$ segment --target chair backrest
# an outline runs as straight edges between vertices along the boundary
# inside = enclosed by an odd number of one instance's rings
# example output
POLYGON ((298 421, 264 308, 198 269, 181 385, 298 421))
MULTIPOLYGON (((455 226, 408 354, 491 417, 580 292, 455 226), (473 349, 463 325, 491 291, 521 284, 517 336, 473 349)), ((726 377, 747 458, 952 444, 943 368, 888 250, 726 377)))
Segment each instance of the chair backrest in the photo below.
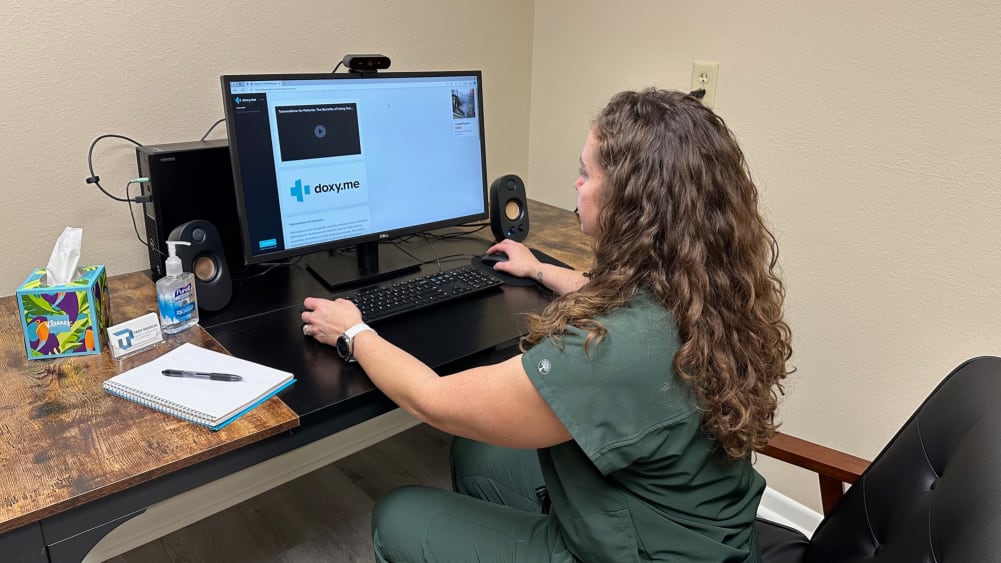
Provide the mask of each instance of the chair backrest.
POLYGON ((944 379, 915 412, 816 530, 807 549, 806 561, 812 563, 862 561, 913 563, 920 562, 978 562, 1001 561, 1001 357, 978 357, 963 363, 944 379))

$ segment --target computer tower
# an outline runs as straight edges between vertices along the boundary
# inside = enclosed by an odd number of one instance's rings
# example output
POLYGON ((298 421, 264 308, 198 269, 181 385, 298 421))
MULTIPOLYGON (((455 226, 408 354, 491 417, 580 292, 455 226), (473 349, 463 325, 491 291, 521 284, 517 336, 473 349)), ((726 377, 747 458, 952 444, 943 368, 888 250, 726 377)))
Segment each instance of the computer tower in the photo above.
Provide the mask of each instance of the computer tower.
POLYGON ((140 146, 136 150, 139 175, 150 180, 143 184, 143 195, 150 195, 150 200, 143 204, 150 265, 154 280, 165 275, 166 241, 174 228, 188 221, 203 220, 212 223, 219 233, 230 270, 237 271, 243 268, 242 243, 236 207, 235 192, 227 139, 202 141, 140 146))

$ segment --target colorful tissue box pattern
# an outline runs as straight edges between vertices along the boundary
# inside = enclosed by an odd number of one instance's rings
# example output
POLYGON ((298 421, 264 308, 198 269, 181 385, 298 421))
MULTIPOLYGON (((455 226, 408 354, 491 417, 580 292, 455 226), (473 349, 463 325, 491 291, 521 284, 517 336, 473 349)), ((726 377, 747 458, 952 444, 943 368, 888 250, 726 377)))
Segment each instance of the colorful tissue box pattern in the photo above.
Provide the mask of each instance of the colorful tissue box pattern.
POLYGON ((110 320, 109 300, 105 267, 98 265, 82 267, 81 277, 67 284, 52 286, 44 285, 46 269, 36 269, 16 291, 28 360, 101 353, 103 335, 110 320))

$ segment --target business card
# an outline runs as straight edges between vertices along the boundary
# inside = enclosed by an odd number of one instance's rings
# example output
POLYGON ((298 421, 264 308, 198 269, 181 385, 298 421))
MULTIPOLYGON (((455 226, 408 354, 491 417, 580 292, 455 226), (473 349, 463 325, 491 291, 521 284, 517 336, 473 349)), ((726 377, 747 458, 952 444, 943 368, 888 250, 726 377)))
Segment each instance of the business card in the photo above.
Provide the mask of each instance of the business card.
POLYGON ((157 313, 149 313, 139 317, 108 327, 107 331, 112 357, 118 359, 164 341, 157 313))

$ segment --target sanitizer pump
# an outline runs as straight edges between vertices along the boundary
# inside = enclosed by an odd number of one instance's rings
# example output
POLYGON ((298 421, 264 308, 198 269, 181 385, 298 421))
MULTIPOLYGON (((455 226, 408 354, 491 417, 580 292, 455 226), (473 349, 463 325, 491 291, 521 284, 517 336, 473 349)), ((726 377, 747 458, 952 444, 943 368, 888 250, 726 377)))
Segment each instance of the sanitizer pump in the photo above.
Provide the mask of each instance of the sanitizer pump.
POLYGON ((198 323, 199 319, 195 281, 192 273, 183 271, 181 259, 176 255, 176 245, 190 245, 190 242, 169 240, 165 242, 168 246, 169 256, 165 261, 166 269, 166 275, 156 282, 156 286, 161 326, 163 333, 173 334, 184 330, 198 323))

